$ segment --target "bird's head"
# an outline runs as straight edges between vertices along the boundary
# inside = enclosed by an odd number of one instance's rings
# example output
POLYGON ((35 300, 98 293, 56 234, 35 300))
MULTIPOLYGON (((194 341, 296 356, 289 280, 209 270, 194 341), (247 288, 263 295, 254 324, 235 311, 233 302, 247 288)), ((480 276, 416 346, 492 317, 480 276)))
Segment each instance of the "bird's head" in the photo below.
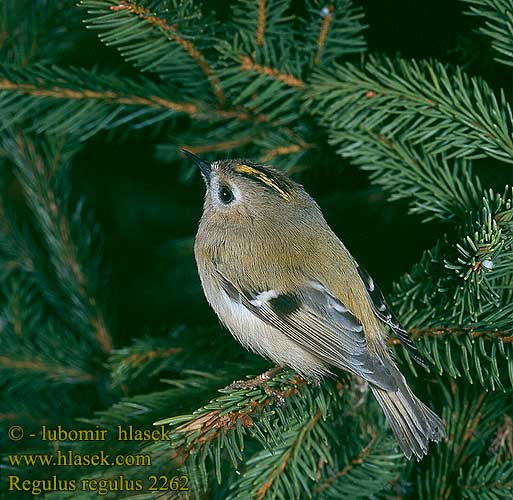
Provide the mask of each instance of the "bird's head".
POLYGON ((287 213, 303 208, 311 203, 316 204, 305 192, 301 185, 293 181, 284 174, 268 166, 260 165, 248 160, 237 159, 208 162, 183 149, 184 154, 190 158, 199 168, 206 186, 206 193, 204 213, 219 220, 230 222, 237 220, 247 221, 270 220, 278 221, 285 218, 287 213))

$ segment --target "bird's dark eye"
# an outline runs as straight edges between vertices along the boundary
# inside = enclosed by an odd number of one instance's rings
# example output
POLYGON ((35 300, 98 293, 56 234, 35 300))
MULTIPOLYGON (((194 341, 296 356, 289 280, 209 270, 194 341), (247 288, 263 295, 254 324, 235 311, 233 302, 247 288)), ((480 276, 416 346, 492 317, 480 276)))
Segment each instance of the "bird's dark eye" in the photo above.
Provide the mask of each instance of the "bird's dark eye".
POLYGON ((221 200, 223 204, 230 204, 234 199, 234 197, 232 191, 226 186, 220 186, 219 193, 220 200, 221 200))

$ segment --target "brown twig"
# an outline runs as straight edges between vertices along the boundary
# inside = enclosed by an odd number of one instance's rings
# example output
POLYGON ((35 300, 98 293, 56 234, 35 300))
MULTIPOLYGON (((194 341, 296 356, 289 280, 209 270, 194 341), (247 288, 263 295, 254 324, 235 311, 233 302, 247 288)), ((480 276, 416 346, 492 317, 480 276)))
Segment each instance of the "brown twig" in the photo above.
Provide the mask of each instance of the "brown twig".
POLYGON ((74 378, 76 380, 85 381, 92 381, 95 379, 93 375, 74 368, 55 365, 49 365, 37 360, 15 360, 5 356, 0 356, 0 365, 4 368, 19 370, 23 370, 43 372, 47 373, 49 377, 54 379, 62 376, 74 378))
POLYGON ((225 97, 218 80, 209 64, 203 55, 191 41, 186 39, 179 35, 175 25, 170 25, 163 19, 154 14, 149 10, 144 7, 139 5, 134 0, 120 0, 118 4, 109 8, 114 11, 126 10, 136 15, 141 19, 158 28, 164 32, 169 38, 179 44, 199 66, 202 71, 208 78, 211 84, 214 93, 220 105, 224 105, 225 101, 225 97))
POLYGON ((354 466, 362 464, 365 459, 369 454, 371 448, 375 442, 378 437, 375 433, 365 447, 363 447, 358 456, 351 460, 342 470, 338 472, 333 476, 329 477, 323 484, 318 487, 317 492, 319 494, 325 490, 330 487, 333 482, 348 474, 354 467, 354 466))
MULTIPOLYGON (((440 489, 437 493, 437 498, 444 499, 449 499, 453 497, 453 486, 454 482, 450 476, 460 469, 468 461, 468 454, 464 452, 466 446, 471 439, 475 437, 475 433, 483 416, 483 403, 488 395, 482 391, 471 408, 467 403, 465 410, 466 412, 466 425, 462 436, 458 431, 453 431, 447 438, 447 446, 452 448, 453 457, 451 469, 443 471, 443 475, 440 484, 440 489)), ((451 379, 451 391, 454 396, 458 390, 458 385, 451 379)))
POLYGON ((280 71, 274 68, 269 67, 260 65, 253 62, 249 56, 242 54, 240 58, 242 62, 241 69, 243 71, 254 71, 269 76, 286 84, 292 87, 296 87, 301 88, 306 84, 303 81, 289 74, 280 72, 280 71))
POLYGON ((95 300, 91 296, 89 300, 93 308, 94 314, 91 319, 91 323, 93 328, 95 332, 95 337, 104 352, 110 352, 113 346, 112 339, 107 327, 102 310, 97 306, 95 300))
MULTIPOLYGON (((467 459, 467 455, 463 454, 462 453, 466 445, 474 436, 476 429, 477 429, 482 417, 482 407, 487 395, 487 394, 483 392, 478 396, 477 400, 472 409, 469 409, 468 415, 469 419, 467 423, 465 431, 459 443, 456 447, 454 451, 455 458, 453 462, 455 466, 459 468, 467 459)), ((448 443, 454 442, 454 436, 449 436, 448 443)))
MULTIPOLYGON (((513 481, 507 482, 501 481, 489 484, 486 484, 486 488, 488 491, 492 491, 495 489, 499 489, 504 491, 508 491, 513 490, 513 481)), ((482 490, 483 486, 479 484, 475 485, 464 484, 459 487, 460 491, 474 490, 482 490)), ((451 497, 446 497, 449 498, 451 497)))
POLYGON ((141 105, 156 108, 164 108, 193 115, 199 113, 200 111, 197 105, 190 103, 178 103, 155 96, 144 97, 129 94, 125 95, 109 91, 96 91, 87 89, 77 90, 56 86, 49 88, 43 88, 35 85, 22 83, 17 83, 4 79, 0 79, 0 90, 7 90, 35 96, 74 100, 87 99, 94 99, 129 105, 141 105))
MULTIPOLYGON (((52 176, 59 162, 59 158, 55 158, 52 164, 47 165, 36 150, 33 142, 18 136, 16 140, 20 153, 24 156, 24 160, 29 168, 33 169, 35 174, 44 185, 44 190, 39 196, 40 201, 44 206, 49 215, 48 221, 52 224, 54 233, 60 238, 62 257, 66 264, 66 269, 58 265, 54 267, 59 279, 66 280, 66 270, 70 271, 76 284, 76 289, 84 307, 91 309, 92 313, 90 319, 96 340, 104 352, 110 352, 113 346, 112 339, 105 322, 103 312, 87 288, 87 279, 83 271, 78 251, 71 235, 71 227, 67 216, 62 212, 58 198, 49 180, 52 176)), ((56 156, 60 158, 60 151, 57 151, 56 156)))
MULTIPOLYGON (((498 330, 499 331, 476 331, 471 328, 459 327, 434 327, 430 328, 423 328, 421 329, 413 328, 409 330, 409 334, 414 339, 418 339, 426 337, 439 337, 450 336, 459 337, 465 335, 470 335, 473 339, 483 337, 486 339, 499 339, 504 343, 509 343, 513 342, 513 336, 510 332, 498 330)), ((388 341, 389 345, 396 345, 401 343, 400 339, 394 338, 390 338, 388 341)))
POLYGON ((269 151, 259 159, 263 162, 267 162, 278 156, 289 154, 292 154, 301 150, 300 146, 296 144, 294 144, 287 146, 283 146, 275 148, 269 151))
MULTIPOLYGON (((72 242, 71 232, 67 218, 61 212, 58 206, 57 197, 54 191, 50 186, 50 183, 46 183, 45 196, 40 198, 46 205, 54 224, 54 228, 59 235, 62 242, 65 253, 65 259, 75 279, 79 286, 79 291, 81 295, 85 295, 84 284, 87 282, 77 258, 77 253, 72 242)), ((36 151, 33 142, 18 137, 17 141, 20 152, 25 150, 26 161, 36 172, 40 179, 47 179, 52 176, 54 168, 47 168, 50 166, 45 165, 41 157, 36 151)))
POLYGON ((20 232, 19 228, 15 226, 6 214, 4 203, 4 199, 0 196, 0 233, 15 244, 12 254, 8 256, 10 260, 4 260, 3 265, 4 269, 11 270, 19 268, 29 273, 33 273, 35 271, 35 267, 30 250, 27 245, 27 240, 20 232))
POLYGON ((183 348, 168 348, 166 349, 157 349, 149 351, 142 353, 135 353, 127 357, 125 361, 128 364, 136 366, 141 364, 149 360, 157 358, 165 358, 183 351, 183 348))
POLYGON ((216 143, 206 144, 193 146, 185 144, 179 149, 184 148, 197 155, 210 152, 223 151, 233 149, 250 143, 255 139, 252 137, 244 137, 246 138, 237 139, 229 141, 224 141, 216 143))
POLYGON ((264 41, 264 37, 266 24, 266 0, 258 0, 258 21, 256 35, 256 42, 258 46, 262 46, 264 41))
POLYGON ((268 479, 256 492, 255 497, 258 500, 263 500, 267 492, 272 486, 275 480, 282 474, 294 453, 296 449, 301 443, 306 435, 311 432, 321 417, 321 412, 319 409, 316 414, 311 419, 301 430, 283 457, 283 459, 280 465, 273 468, 268 479))
POLYGON ((496 457, 497 464, 501 463, 502 459, 509 460, 513 459, 513 420, 509 415, 505 415, 503 423, 498 427, 496 435, 490 448, 490 450, 496 457))
POLYGON ((298 152, 305 149, 316 147, 316 144, 312 144, 304 143, 300 145, 298 144, 292 144, 288 146, 281 146, 273 149, 269 151, 264 155, 260 159, 260 161, 265 162, 269 161, 279 156, 291 154, 298 152))
POLYGON ((7 90, 37 97, 51 97, 57 99, 68 99, 72 100, 91 99, 112 103, 139 106, 147 106, 156 109, 168 109, 180 113, 188 114, 191 118, 202 119, 234 119, 242 121, 253 121, 257 123, 268 122, 268 117, 263 114, 252 115, 241 109, 224 110, 210 109, 206 106, 200 108, 197 104, 176 102, 153 95, 146 97, 130 94, 122 94, 111 91, 98 91, 87 89, 78 90, 57 86, 45 88, 30 84, 13 82, 6 79, 0 79, 0 90, 7 90))
POLYGON ((323 17, 321 28, 318 36, 317 43, 318 49, 313 62, 315 64, 317 64, 320 56, 324 48, 329 31, 333 18, 334 7, 332 4, 325 8, 327 9, 327 13, 323 17))
MULTIPOLYGON (((258 402, 252 401, 247 403, 244 407, 221 414, 221 410, 213 410, 199 415, 192 420, 177 427, 176 432, 186 434, 192 438, 189 443, 175 450, 174 454, 174 458, 179 458, 180 461, 185 461, 188 455, 195 449, 201 449, 205 444, 214 440, 222 432, 227 432, 239 423, 245 428, 249 428, 254 425, 252 416, 256 413, 263 411, 265 408, 274 402, 274 396, 268 395, 264 399, 258 402)), ((298 393, 298 388, 306 384, 306 380, 296 374, 287 383, 292 385, 287 389, 279 393, 285 399, 298 393)))

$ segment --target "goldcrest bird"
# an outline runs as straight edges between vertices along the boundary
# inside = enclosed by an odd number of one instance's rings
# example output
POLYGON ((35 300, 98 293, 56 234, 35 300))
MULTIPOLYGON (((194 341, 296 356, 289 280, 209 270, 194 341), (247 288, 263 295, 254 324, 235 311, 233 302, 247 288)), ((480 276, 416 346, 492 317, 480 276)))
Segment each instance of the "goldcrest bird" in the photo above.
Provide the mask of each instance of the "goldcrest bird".
POLYGON ((184 150, 199 168, 206 185, 205 203, 195 242, 195 257, 203 289, 209 303, 221 321, 241 344, 280 365, 290 367, 307 379, 318 380, 333 367, 349 371, 367 381, 381 407, 406 457, 414 456, 419 460, 427 453, 429 441, 439 442, 445 435, 443 424, 439 417, 414 395, 396 365, 386 343, 390 330, 394 332, 418 362, 423 363, 406 331, 398 322, 372 278, 354 259, 326 222, 317 203, 307 194, 303 187, 275 169, 244 160, 229 160, 210 163, 184 150))

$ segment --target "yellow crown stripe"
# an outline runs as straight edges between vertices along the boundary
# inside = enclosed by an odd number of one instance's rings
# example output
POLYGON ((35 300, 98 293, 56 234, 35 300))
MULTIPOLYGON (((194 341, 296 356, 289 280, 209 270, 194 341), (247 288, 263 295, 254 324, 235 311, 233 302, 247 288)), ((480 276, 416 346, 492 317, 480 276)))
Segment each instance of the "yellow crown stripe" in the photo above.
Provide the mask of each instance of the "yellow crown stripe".
POLYGON ((254 177, 260 181, 273 189, 283 198, 287 200, 291 200, 291 194, 285 191, 279 186, 276 183, 276 182, 269 177, 263 172, 247 165, 239 165, 234 168, 235 172, 245 174, 254 177))

